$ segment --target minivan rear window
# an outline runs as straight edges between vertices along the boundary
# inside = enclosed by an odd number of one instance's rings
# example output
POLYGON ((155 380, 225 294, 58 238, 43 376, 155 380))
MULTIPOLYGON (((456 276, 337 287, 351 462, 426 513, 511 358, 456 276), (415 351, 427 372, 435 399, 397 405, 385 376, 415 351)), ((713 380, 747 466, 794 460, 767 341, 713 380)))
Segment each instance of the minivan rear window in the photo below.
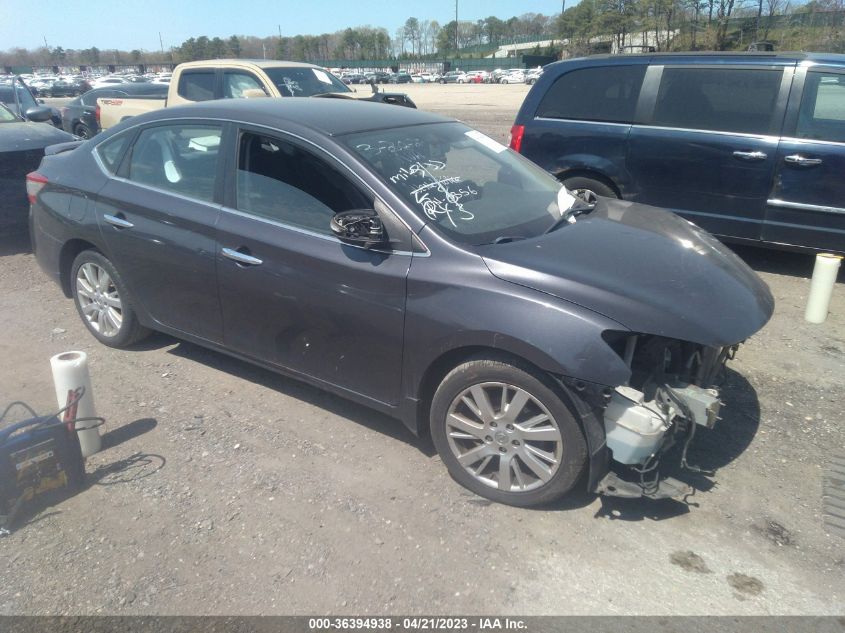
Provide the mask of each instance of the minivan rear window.
POLYGON ((655 106, 652 124, 658 126, 755 134, 773 133, 773 119, 783 74, 781 69, 681 68, 665 67, 663 72, 655 106))
POLYGON ((544 96, 538 108, 536 117, 631 123, 633 119, 646 66, 645 64, 582 68, 566 73, 557 79, 544 96))

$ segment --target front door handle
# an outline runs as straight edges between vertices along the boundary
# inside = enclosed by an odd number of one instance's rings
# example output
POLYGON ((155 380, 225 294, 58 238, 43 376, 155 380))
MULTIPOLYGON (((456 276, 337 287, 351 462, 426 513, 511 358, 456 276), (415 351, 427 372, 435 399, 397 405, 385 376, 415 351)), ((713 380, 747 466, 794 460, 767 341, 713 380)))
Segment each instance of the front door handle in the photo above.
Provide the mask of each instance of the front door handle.
POLYGON ((738 159, 746 161, 759 161, 767 159, 767 154, 763 152, 759 151, 738 151, 733 151, 733 156, 738 159))
POLYGON ((822 159, 814 158, 808 158, 797 154, 785 156, 784 161, 789 164, 804 167, 816 166, 822 163, 822 159))
POLYGON ((107 222, 118 228, 124 229, 125 228, 133 228, 134 224, 126 220, 121 214, 117 216, 110 215, 108 214, 104 214, 103 219, 107 222))
POLYGON ((235 249, 227 248, 223 248, 222 251, 223 256, 228 258, 240 264, 251 266, 262 265, 263 260, 235 249))

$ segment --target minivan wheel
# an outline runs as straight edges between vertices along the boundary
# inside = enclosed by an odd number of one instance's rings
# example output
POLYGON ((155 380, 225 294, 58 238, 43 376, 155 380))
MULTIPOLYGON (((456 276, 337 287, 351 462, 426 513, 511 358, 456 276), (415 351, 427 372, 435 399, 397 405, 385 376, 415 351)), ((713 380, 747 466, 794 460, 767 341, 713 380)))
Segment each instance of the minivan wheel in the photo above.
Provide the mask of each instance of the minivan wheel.
POLYGON ((563 179, 564 186, 573 194, 581 198, 591 204, 595 204, 597 196, 613 198, 618 198, 617 194, 610 186, 603 182, 598 180, 579 176, 572 177, 563 179))
POLYGON ((141 325, 132 306, 132 300, 119 274, 110 261, 99 252, 92 250, 87 250, 80 253, 72 263, 71 282, 72 294, 79 314, 90 333, 102 343, 110 347, 121 348, 129 346, 147 336, 150 332, 141 325))
POLYGON ((581 428, 549 378, 518 361, 491 356, 475 358, 458 366, 445 377, 437 389, 432 402, 430 420, 432 439, 451 476, 460 484, 479 495, 501 503, 525 507, 548 503, 564 495, 575 485, 586 463, 586 444, 581 428))

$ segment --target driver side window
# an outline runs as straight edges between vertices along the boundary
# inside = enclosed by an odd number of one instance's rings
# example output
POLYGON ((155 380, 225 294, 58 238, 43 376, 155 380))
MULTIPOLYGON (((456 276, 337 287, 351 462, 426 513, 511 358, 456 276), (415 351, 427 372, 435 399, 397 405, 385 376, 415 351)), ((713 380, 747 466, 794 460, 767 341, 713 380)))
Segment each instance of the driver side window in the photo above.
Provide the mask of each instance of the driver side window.
POLYGON ((289 142, 261 134, 243 132, 240 139, 237 178, 237 208, 241 211, 330 236, 330 221, 335 214, 346 210, 373 208, 373 199, 363 194, 358 187, 325 160, 289 142))

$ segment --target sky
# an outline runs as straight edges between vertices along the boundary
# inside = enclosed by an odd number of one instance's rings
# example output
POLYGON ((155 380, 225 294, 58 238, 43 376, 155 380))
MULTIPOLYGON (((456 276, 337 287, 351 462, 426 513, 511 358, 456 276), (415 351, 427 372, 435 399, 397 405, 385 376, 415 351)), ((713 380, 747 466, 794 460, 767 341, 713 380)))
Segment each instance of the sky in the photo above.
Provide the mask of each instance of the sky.
MULTIPOLYGON (((278 35, 280 26, 282 35, 329 33, 349 27, 368 25, 386 27, 391 35, 409 17, 436 20, 442 24, 454 19, 455 0, 424 0, 417 2, 394 0, 193 0, 39 0, 32 4, 15 0, 0 0, 0 51, 14 47, 35 48, 44 44, 45 37, 49 47, 61 46, 66 49, 90 48, 132 50, 159 50, 159 32, 166 50, 196 35, 227 37, 233 34, 263 36, 278 35)), ((561 11, 561 0, 458 0, 459 20, 475 20, 493 15, 502 19, 531 12, 549 15, 561 11)), ((576 4, 576 0, 567 0, 566 5, 576 4)))

